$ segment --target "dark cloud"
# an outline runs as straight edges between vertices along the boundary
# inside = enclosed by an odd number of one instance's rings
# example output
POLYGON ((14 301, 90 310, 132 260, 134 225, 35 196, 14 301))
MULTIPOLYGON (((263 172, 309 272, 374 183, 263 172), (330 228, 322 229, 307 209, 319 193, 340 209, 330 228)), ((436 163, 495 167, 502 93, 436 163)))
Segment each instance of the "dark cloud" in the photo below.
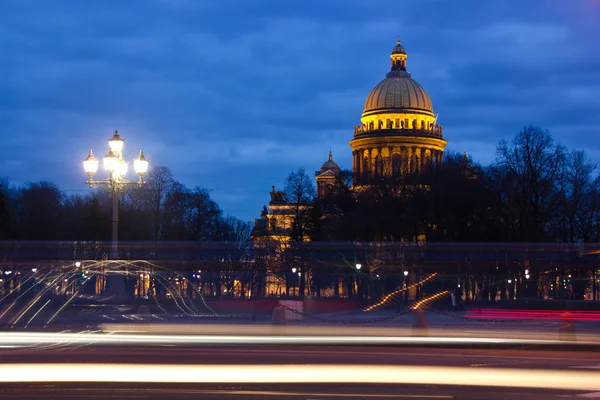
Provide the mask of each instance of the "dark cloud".
POLYGON ((330 147, 341 166, 350 167, 349 142, 367 94, 388 72, 389 53, 399 30, 409 55, 409 69, 430 94, 452 151, 467 151, 485 163, 494 159, 496 143, 531 123, 547 127, 564 145, 588 149, 593 157, 600 156, 599 114, 600 56, 594 44, 600 30, 598 2, 587 0, 567 2, 556 0, 528 0, 501 1, 455 0, 366 1, 362 0, 305 0, 302 4, 269 0, 238 1, 146 0, 83 2, 72 0, 5 0, 0 7, 0 123, 4 140, 0 152, 0 173, 17 182, 48 179, 69 190, 85 190, 80 163, 91 145, 101 155, 107 138, 116 127, 122 132, 131 158, 142 146, 154 165, 168 165, 178 179, 190 186, 205 185, 226 212, 249 219, 258 214, 272 184, 280 185, 287 172, 302 166, 312 173, 326 158, 330 147))

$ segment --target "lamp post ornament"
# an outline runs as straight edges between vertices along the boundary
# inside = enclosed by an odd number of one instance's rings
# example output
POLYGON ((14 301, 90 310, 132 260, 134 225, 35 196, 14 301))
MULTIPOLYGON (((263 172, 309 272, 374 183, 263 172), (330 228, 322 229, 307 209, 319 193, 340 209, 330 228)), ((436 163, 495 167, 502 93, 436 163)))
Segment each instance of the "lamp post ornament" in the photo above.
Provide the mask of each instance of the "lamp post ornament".
POLYGON ((89 178, 85 183, 94 188, 100 188, 112 194, 112 238, 110 259, 118 259, 118 230, 119 208, 119 199, 118 194, 123 191, 129 186, 134 185, 143 186, 145 182, 143 178, 147 171, 149 163, 140 149, 138 157, 133 160, 134 168, 135 172, 138 176, 138 180, 134 181, 124 178, 128 170, 128 162, 123 158, 122 153, 124 145, 124 141, 119 135, 116 129, 114 134, 108 141, 109 147, 109 151, 103 158, 103 165, 105 170, 108 174, 108 178, 97 180, 92 179, 98 170, 99 160, 95 158, 91 148, 88 155, 83 161, 83 167, 89 178))

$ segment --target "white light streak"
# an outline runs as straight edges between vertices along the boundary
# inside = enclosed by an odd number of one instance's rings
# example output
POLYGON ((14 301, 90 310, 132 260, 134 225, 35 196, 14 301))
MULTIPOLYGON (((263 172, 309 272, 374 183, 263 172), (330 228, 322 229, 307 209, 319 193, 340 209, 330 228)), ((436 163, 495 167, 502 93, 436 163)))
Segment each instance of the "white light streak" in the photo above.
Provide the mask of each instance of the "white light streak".
POLYGON ((0 382, 143 382, 166 383, 353 383, 376 384, 413 384, 510 387, 600 391, 600 372, 586 371, 506 369, 496 368, 477 369, 465 367, 447 367, 352 365, 160 365, 126 364, 0 364, 0 382))
MULTIPOLYGON (((355 345, 386 344, 390 345, 399 344, 411 345, 422 344, 505 344, 522 345, 545 344, 559 344, 563 345, 570 342, 555 340, 545 340, 510 338, 429 337, 377 336, 352 336, 276 335, 259 336, 241 335, 186 335, 118 333, 107 334, 97 333, 83 335, 75 333, 52 333, 2 332, 0 336, 0 344, 17 345, 69 344, 80 345, 126 344, 132 345, 175 344, 340 344, 355 345)), ((571 343, 583 343, 580 341, 571 343)), ((272 332, 277 333, 277 329, 272 332)))

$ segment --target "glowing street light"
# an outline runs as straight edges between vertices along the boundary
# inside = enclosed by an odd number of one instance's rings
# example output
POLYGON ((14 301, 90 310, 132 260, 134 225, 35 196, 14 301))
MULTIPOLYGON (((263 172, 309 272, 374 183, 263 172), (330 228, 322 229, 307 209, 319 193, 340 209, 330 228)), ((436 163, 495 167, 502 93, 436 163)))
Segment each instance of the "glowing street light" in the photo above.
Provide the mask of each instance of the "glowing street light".
POLYGON ((94 180, 93 176, 97 173, 99 162, 95 157, 91 149, 88 155, 83 161, 83 167, 85 172, 89 178, 86 182, 90 187, 99 187, 112 194, 112 239, 111 258, 114 259, 118 258, 117 246, 118 240, 118 213, 119 209, 118 200, 118 193, 124 191, 128 185, 137 185, 141 187, 145 182, 143 178, 148 169, 149 163, 141 149, 137 158, 133 159, 134 170, 138 177, 137 181, 128 180, 125 177, 128 171, 128 167, 129 163, 123 158, 122 153, 124 145, 124 141, 115 129, 114 135, 108 140, 109 150, 103 158, 103 165, 105 170, 108 174, 108 178, 100 180, 94 180))
POLYGON ((296 273, 297 269, 295 267, 293 268, 292 269, 292 273, 296 273))
POLYGON ((359 270, 363 267, 362 266, 361 264, 356 264, 356 269, 359 270))
POLYGON ((408 276, 409 272, 406 270, 403 272, 404 276, 408 276))

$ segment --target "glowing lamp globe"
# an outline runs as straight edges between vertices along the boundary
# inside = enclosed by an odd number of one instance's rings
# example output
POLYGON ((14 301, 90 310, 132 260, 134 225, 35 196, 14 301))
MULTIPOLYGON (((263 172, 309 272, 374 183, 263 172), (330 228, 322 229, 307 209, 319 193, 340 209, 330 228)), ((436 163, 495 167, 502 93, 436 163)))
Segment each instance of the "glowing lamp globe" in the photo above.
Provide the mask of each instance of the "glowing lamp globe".
POLYGON ((141 149, 140 152, 138 156, 134 161, 134 168, 135 170, 138 175, 142 175, 146 173, 148 168, 149 163, 147 159, 145 157, 141 149))
POLYGON ((119 175, 118 176, 122 177, 126 175, 128 168, 128 161, 127 163, 124 159, 120 158, 117 164, 117 167, 115 172, 119 175))
POLYGON ((104 160, 104 167, 107 172, 115 172, 118 166, 119 159, 118 158, 113 152, 112 150, 108 150, 110 151, 105 155, 104 160))
POLYGON ((98 168, 99 161, 94 157, 92 150, 90 150, 89 155, 83 160, 83 164, 84 170, 87 174, 92 175, 96 173, 98 168))
POLYGON ((120 155, 123 149, 124 141, 119 135, 117 130, 115 130, 115 132, 113 136, 109 141, 109 147, 112 152, 116 155, 120 155))

